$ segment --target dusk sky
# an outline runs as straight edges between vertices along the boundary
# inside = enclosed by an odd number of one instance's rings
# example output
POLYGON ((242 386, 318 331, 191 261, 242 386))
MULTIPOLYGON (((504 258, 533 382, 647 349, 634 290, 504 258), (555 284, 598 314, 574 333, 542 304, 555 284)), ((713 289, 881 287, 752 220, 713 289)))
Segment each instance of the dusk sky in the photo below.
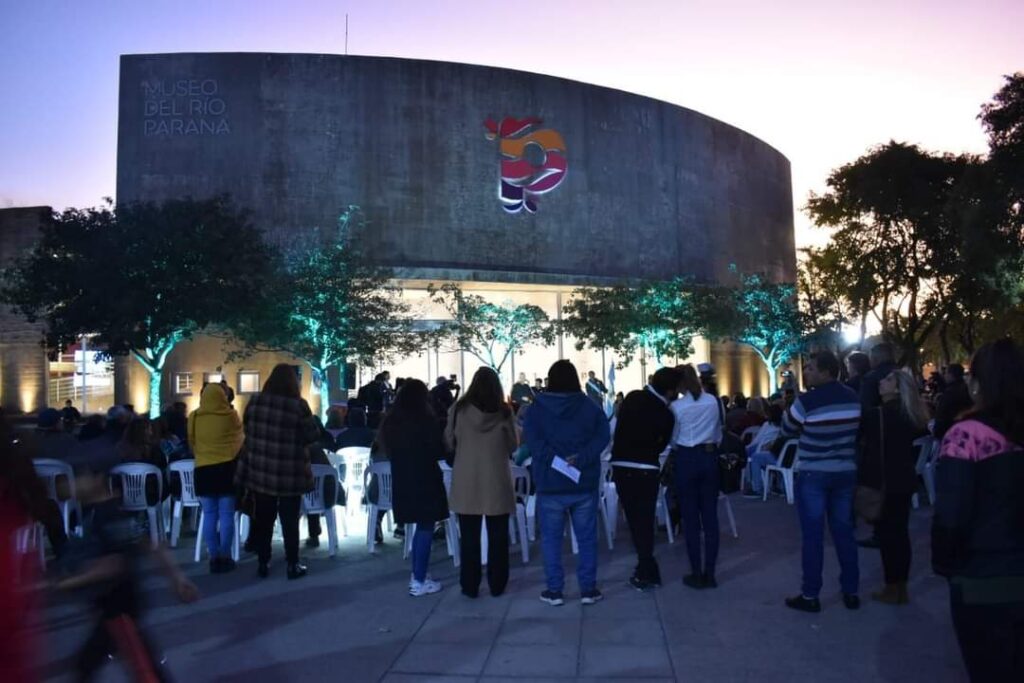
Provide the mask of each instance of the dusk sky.
POLYGON ((980 106, 1002 85, 1002 75, 1024 69, 1024 0, 863 0, 856 2, 743 0, 598 2, 417 0, 255 2, 251 0, 101 1, 0 0, 0 207, 47 204, 57 208, 94 205, 115 192, 118 55, 129 53, 197 51, 344 52, 345 14, 349 14, 349 53, 465 62, 534 71, 627 90, 685 106, 740 127, 781 150, 792 162, 798 245, 821 241, 800 210, 810 190, 820 190, 830 169, 857 157, 871 146, 894 138, 942 151, 985 151, 985 139, 976 117, 980 106))

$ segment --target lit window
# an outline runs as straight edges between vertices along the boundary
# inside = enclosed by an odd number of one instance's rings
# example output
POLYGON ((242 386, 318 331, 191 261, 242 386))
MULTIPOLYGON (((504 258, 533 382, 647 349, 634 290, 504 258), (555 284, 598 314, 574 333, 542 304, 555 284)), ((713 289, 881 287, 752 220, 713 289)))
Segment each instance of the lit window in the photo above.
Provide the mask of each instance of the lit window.
POLYGON ((204 382, 207 384, 214 384, 222 382, 224 378, 222 373, 206 373, 204 376, 204 382))
POLYGON ((175 393, 181 395, 188 395, 192 393, 193 389, 193 378, 191 372, 181 372, 175 374, 175 393))
POLYGON ((258 393, 260 390, 260 376, 258 372, 252 371, 240 371, 238 375, 238 391, 242 394, 258 393))

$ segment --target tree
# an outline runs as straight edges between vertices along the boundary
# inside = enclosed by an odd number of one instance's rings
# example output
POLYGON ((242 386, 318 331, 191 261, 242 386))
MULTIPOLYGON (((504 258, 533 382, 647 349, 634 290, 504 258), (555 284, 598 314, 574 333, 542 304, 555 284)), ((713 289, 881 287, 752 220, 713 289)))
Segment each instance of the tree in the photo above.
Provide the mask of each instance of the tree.
POLYGON ((575 291, 573 299, 564 307, 562 330, 576 338, 576 348, 609 349, 617 353, 620 369, 630 363, 639 350, 643 356, 652 355, 659 364, 664 357, 685 358, 693 353, 692 340, 702 329, 697 310, 697 290, 688 279, 678 278, 670 281, 653 281, 634 286, 625 285, 606 288, 582 288, 575 291))
POLYGON ((389 271, 371 265, 362 251, 359 238, 366 225, 357 206, 348 206, 339 217, 336 231, 326 237, 313 230, 307 240, 294 245, 280 260, 252 315, 235 319, 230 330, 243 347, 232 352, 235 358, 259 351, 286 352, 299 359, 311 369, 314 385, 319 387, 321 417, 325 418, 329 402, 328 369, 338 366, 343 386, 345 364, 353 359, 368 365, 380 360, 414 352, 422 347, 422 339, 414 332, 409 305, 401 299, 401 288, 389 282, 389 271))
MULTIPOLYGON (((810 248, 800 249, 802 258, 798 261, 798 280, 797 284, 798 304, 803 320, 805 345, 837 351, 841 351, 843 327, 851 322, 854 311, 843 296, 850 281, 837 278, 837 264, 839 260, 835 250, 830 245, 823 248, 810 248)), ((864 320, 861 317, 861 339, 865 337, 864 320)))
POLYGON ((773 283, 756 274, 745 274, 739 273, 739 286, 724 289, 732 299, 731 306, 718 306, 733 320, 712 336, 726 336, 736 342, 750 347, 764 364, 769 378, 769 393, 774 394, 778 388, 778 370, 802 350, 803 317, 798 307, 796 287, 793 283, 773 283))
POLYGON ((971 160, 967 157, 926 153, 913 145, 891 142, 832 172, 827 181, 828 191, 821 197, 812 193, 806 209, 817 225, 836 229, 832 237, 836 269, 852 283, 845 299, 862 314, 869 311, 878 318, 885 336, 902 348, 901 363, 916 366, 918 350, 939 323, 944 302, 940 278, 947 270, 945 256, 955 245, 950 212, 945 209, 971 160))
POLYGON ((165 361, 177 344, 204 328, 242 313, 261 286, 269 261, 268 252, 246 214, 233 208, 225 196, 206 200, 173 200, 162 203, 133 203, 57 213, 43 229, 38 244, 5 273, 2 298, 31 320, 43 320, 48 347, 62 350, 83 335, 95 334, 95 343, 110 355, 131 354, 149 374, 149 416, 159 416, 161 404, 160 386, 165 361))
POLYGON ((556 330, 546 313, 540 307, 530 304, 515 304, 511 302, 493 303, 478 295, 464 293, 458 285, 449 283, 440 287, 428 286, 428 293, 432 300, 442 305, 452 319, 441 324, 435 332, 437 343, 448 342, 458 349, 471 354, 500 374, 505 363, 513 354, 522 353, 525 347, 535 344, 549 346, 555 341, 556 330))

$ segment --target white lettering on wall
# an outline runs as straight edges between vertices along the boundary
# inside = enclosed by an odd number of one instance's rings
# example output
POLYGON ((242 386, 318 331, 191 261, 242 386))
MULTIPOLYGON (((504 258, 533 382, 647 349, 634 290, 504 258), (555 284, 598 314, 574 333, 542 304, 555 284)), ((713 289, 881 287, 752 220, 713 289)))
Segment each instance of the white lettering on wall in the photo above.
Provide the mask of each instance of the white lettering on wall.
POLYGON ((143 81, 141 85, 143 100, 143 135, 148 136, 222 135, 231 133, 227 104, 221 96, 218 81, 214 79, 199 79, 157 80, 143 81))

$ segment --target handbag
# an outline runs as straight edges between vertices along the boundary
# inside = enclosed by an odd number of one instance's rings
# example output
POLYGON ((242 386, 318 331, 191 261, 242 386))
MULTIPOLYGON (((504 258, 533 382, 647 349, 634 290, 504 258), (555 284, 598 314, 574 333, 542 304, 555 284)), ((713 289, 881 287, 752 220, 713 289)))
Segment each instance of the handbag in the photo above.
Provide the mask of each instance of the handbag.
POLYGON ((884 411, 879 407, 879 424, 880 442, 879 447, 881 479, 881 489, 859 484, 855 489, 854 508, 856 514, 869 522, 875 522, 881 517, 885 492, 885 485, 884 464, 885 460, 884 421, 884 411))

